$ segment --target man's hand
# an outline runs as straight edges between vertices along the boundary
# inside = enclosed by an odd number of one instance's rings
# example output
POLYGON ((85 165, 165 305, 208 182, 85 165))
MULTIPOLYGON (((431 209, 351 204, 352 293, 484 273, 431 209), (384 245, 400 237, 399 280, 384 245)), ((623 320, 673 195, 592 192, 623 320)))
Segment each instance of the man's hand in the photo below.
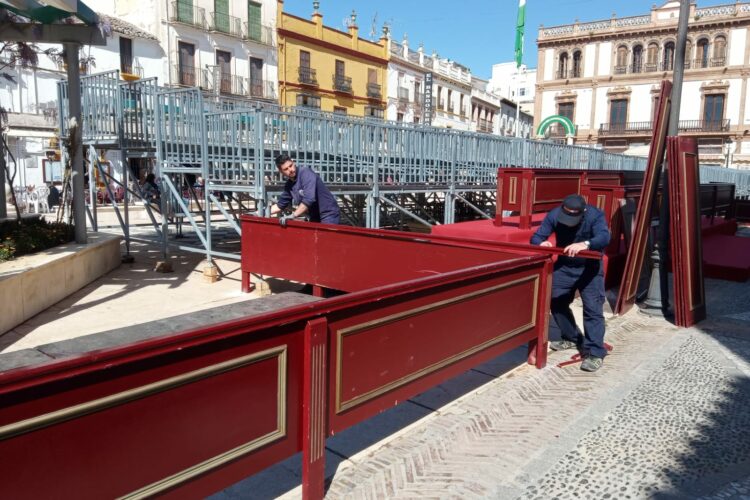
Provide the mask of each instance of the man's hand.
POLYGON ((539 246, 544 247, 551 247, 553 246, 551 242, 547 241, 543 241, 543 242, 539 244, 539 246))
POLYGON ((579 252, 583 251, 588 250, 588 245, 584 242, 580 242, 578 243, 574 243, 564 248, 563 253, 570 257, 575 257, 579 252))

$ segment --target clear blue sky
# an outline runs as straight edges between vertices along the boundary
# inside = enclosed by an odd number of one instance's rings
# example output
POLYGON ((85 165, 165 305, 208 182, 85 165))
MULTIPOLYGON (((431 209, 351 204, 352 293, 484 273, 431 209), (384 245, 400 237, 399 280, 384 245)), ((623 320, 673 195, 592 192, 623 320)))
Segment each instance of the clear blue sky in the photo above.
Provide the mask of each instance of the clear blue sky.
MULTIPOLYGON (((441 57, 447 57, 470 68, 472 73, 484 78, 490 78, 492 64, 513 61, 518 0, 320 0, 320 11, 323 15, 324 24, 344 31, 344 19, 349 17, 353 8, 357 13, 357 22, 361 38, 369 38, 373 19, 377 15, 376 36, 380 36, 383 22, 389 22, 393 39, 400 40, 406 32, 411 47, 415 49, 421 41, 427 53, 436 50, 441 57)), ((573 23, 577 17, 581 21, 591 21, 609 18, 614 12, 619 17, 649 14, 652 4, 663 5, 667 0, 527 0, 524 61, 531 68, 536 67, 536 41, 539 25, 550 26, 573 23)), ((284 0, 284 11, 308 19, 312 13, 312 0, 284 0)), ((735 0, 698 0, 697 4, 699 8, 715 5, 732 4, 735 0)))

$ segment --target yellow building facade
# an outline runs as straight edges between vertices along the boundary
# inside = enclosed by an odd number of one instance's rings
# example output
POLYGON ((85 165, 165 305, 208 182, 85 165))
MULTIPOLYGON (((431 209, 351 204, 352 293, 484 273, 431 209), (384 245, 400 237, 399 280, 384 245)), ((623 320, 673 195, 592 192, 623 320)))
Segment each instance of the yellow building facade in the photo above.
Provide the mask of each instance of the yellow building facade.
POLYGON ((283 0, 278 0, 277 24, 279 60, 279 101, 282 106, 294 106, 307 107, 327 112, 345 113, 354 116, 365 116, 383 118, 386 106, 388 53, 387 44, 384 38, 375 43, 359 37, 354 12, 348 33, 323 26, 323 15, 316 11, 309 20, 283 12, 283 0))

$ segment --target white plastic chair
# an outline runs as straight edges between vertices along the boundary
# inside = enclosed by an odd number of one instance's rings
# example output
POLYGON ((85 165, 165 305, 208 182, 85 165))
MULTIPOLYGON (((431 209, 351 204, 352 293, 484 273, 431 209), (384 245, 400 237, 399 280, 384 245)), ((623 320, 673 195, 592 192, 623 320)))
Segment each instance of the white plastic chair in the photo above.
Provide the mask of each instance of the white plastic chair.
POLYGON ((50 191, 48 186, 39 186, 34 190, 38 197, 37 204, 37 208, 43 210, 43 213, 49 213, 50 209, 48 199, 50 191))

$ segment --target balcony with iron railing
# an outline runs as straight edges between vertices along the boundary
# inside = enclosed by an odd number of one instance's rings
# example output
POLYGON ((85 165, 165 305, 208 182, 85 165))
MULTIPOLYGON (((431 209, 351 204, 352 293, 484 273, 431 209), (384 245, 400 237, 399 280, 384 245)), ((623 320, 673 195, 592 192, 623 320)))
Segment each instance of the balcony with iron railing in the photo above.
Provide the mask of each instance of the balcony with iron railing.
POLYGON ((581 78, 581 70, 565 69, 558 69, 556 75, 558 79, 581 78))
POLYGON ((198 72, 195 67, 177 63, 172 66, 172 83, 176 85, 187 86, 193 87, 198 85, 198 77, 197 79, 198 72))
POLYGON ((298 79, 299 83, 310 85, 318 85, 316 74, 316 70, 309 67, 303 66, 298 67, 298 79))
POLYGON ((409 101, 409 89, 405 87, 398 87, 397 91, 398 99, 401 102, 408 103, 409 101))
POLYGON ((251 41, 270 46, 274 46, 273 31, 274 31, 273 27, 257 23, 258 22, 244 22, 244 33, 243 35, 246 40, 251 41))
MULTIPOLYGON (((599 136, 636 136, 640 135, 645 136, 651 135, 653 131, 653 124, 649 121, 643 122, 605 123, 600 124, 598 132, 599 136)), ((678 128, 679 132, 686 133, 729 133, 730 127, 730 119, 722 119, 720 120, 680 120, 678 128)))
POLYGON ((335 91, 349 93, 353 93, 352 86, 352 78, 342 74, 338 74, 334 73, 332 76, 333 87, 335 91))
POLYGON ((493 125, 491 120, 483 119, 479 119, 477 123, 477 131, 479 132, 488 133, 492 133, 493 131, 493 125))
MULTIPOLYGON (((547 129, 548 137, 553 138, 562 138, 567 137, 567 133, 566 129, 564 125, 560 123, 552 123, 547 129)), ((574 127, 574 135, 578 135, 578 127, 576 124, 574 127)))
POLYGON ((120 65, 121 76, 124 80, 131 81, 137 80, 143 78, 143 69, 141 65, 131 56, 120 55, 120 60, 121 64, 120 65))
POLYGON ((381 86, 376 83, 367 83, 367 97, 375 99, 382 99, 382 93, 381 86))
POLYGON ((270 81, 256 80, 249 79, 249 92, 247 95, 254 98, 271 100, 276 99, 276 91, 274 82, 270 81))
POLYGON ((215 12, 210 13, 210 30, 216 32, 222 33, 233 37, 242 38, 243 34, 242 29, 242 23, 240 18, 225 13, 215 12))
POLYGON ((206 20, 205 9, 193 6, 192 3, 185 2, 178 0, 174 0, 171 4, 172 9, 171 10, 169 20, 172 22, 193 26, 202 29, 206 29, 207 24, 206 20))

